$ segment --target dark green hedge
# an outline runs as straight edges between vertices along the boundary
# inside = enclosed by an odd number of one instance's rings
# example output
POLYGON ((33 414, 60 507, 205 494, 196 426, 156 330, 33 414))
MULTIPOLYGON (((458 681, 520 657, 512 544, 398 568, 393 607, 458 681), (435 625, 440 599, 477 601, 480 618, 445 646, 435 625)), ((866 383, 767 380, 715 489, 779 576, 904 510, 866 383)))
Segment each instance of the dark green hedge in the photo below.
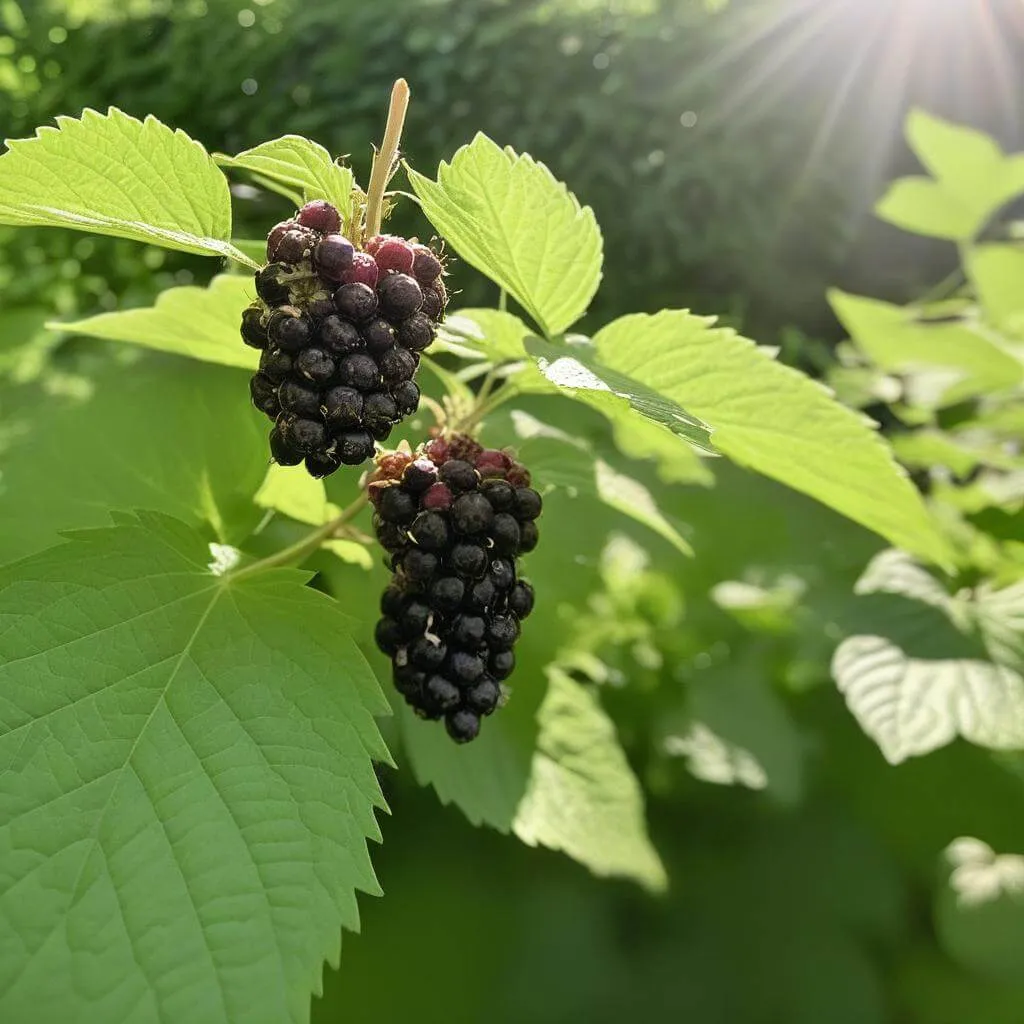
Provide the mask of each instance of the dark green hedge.
MULTIPOLYGON (((53 30, 59 19, 38 2, 21 4, 27 19, 14 27, 14 84, 0 76, 11 102, 0 95, 0 128, 6 136, 23 135, 58 114, 114 104, 138 116, 149 112, 201 139, 209 148, 233 151, 287 132, 307 133, 366 171, 369 141, 378 137, 390 82, 403 74, 415 89, 404 149, 416 166, 429 170, 478 130, 541 158, 596 210, 607 240, 606 280, 595 311, 601 316, 671 305, 738 314, 756 331, 794 321, 811 326, 848 245, 852 217, 843 197, 842 152, 821 153, 808 180, 805 165, 822 97, 756 97, 729 104, 737 60, 718 60, 766 4, 739 0, 712 14, 700 0, 575 0, 332 0, 328 2, 217 0, 143 4, 149 12, 134 16, 129 1, 109 5, 129 15, 53 30), (253 96, 241 89, 247 79, 258 84, 253 96)), ((101 245, 87 269, 99 271, 80 298, 85 304, 133 284, 123 245, 101 245)), ((271 201, 240 204, 241 230, 260 234, 279 210, 271 201)), ((20 255, 8 253, 0 268, 0 288, 24 280, 20 255)), ((489 298, 468 274, 461 283, 470 302, 489 298)), ((72 242, 49 237, 60 258, 73 260, 72 242)), ((192 265, 174 256, 168 266, 192 265)))

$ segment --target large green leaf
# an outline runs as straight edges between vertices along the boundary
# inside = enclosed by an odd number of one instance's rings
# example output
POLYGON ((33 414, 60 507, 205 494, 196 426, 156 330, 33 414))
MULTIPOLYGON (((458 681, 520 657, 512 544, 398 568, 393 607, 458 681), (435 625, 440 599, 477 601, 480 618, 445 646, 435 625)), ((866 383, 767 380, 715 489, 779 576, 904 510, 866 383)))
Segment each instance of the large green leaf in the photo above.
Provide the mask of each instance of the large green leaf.
MULTIPOLYGON (((652 889, 663 888, 666 880, 663 866, 647 837, 642 792, 618 742, 612 722, 591 693, 557 669, 551 669, 546 695, 536 711, 536 723, 525 721, 523 712, 532 708, 517 691, 508 707, 485 723, 483 736, 468 748, 454 748, 435 724, 421 722, 405 709, 401 713, 406 748, 418 779, 434 786, 443 802, 455 802, 473 822, 512 832, 524 842, 563 851, 598 875, 628 877, 652 889), (510 710, 519 702, 518 721, 511 721, 510 710)), ((513 683, 516 691, 526 685, 513 683)))
POLYGON ((949 559, 948 549, 918 495, 871 424, 861 416, 836 403, 820 384, 777 362, 770 355, 729 329, 713 328, 711 320, 681 311, 664 311, 656 315, 636 314, 618 319, 598 333, 594 340, 601 363, 657 392, 711 426, 716 448, 730 458, 811 496, 904 547, 943 564, 949 559))
POLYGON ((599 361, 592 345, 582 340, 567 344, 556 344, 537 338, 529 338, 526 344, 527 350, 536 360, 543 382, 543 391, 552 385, 603 413, 613 423, 626 421, 637 414, 666 428, 679 437, 706 451, 712 451, 709 427, 656 385, 649 385, 638 377, 630 377, 610 364, 599 361))
POLYGON ((15 437, 3 455, 3 488, 0 492, 0 562, 20 557, 54 543, 61 529, 104 525, 108 509, 152 508, 194 523, 208 522, 221 541, 238 542, 255 526, 261 512, 251 501, 267 471, 266 422, 249 406, 245 374, 209 366, 198 373, 193 363, 150 355, 128 370, 115 365, 98 376, 93 395, 84 401, 69 401, 26 387, 22 408, 5 408, 5 420, 15 437))
POLYGON ((127 238, 187 252, 230 257, 248 265, 252 262, 231 244, 231 204, 227 181, 203 147, 180 131, 174 131, 151 116, 142 122, 113 107, 105 115, 87 108, 79 119, 59 116, 56 127, 42 127, 33 138, 7 141, 8 151, 0 156, 0 224, 64 227, 127 238))
POLYGON ((877 206, 879 216, 904 229, 926 235, 961 241, 971 240, 999 208, 1024 190, 1024 155, 1006 157, 992 138, 978 131, 944 121, 920 111, 913 111, 908 118, 907 135, 909 143, 934 179, 915 177, 898 180, 877 206))
POLYGON ((1024 749, 1024 667, 1017 630, 1024 619, 1024 585, 995 591, 984 588, 952 596, 905 552, 884 551, 871 562, 856 586, 857 593, 868 598, 857 611, 856 625, 835 652, 831 671, 852 712, 892 764, 942 747, 960 736, 981 746, 999 750, 1024 749))
POLYGON ((109 340, 124 342, 218 364, 256 370, 260 353, 243 343, 239 334, 241 311, 256 296, 252 280, 242 275, 219 275, 207 288, 188 286, 172 288, 160 294, 153 307, 100 314, 78 321, 49 323, 51 329, 109 340))
POLYGON ((831 290, 829 299, 835 312, 856 345, 881 370, 906 374, 939 367, 953 371, 935 397, 934 405, 949 405, 977 395, 1014 386, 1024 378, 1024 365, 1007 350, 999 346, 985 330, 965 321, 927 323, 921 320, 914 311, 878 300, 831 290))
POLYGON ((503 149, 481 133, 472 142, 458 150, 450 163, 440 163, 436 182, 408 168, 409 179, 426 216, 459 256, 505 289, 549 336, 560 333, 583 315, 601 280, 602 238, 591 208, 581 207, 571 192, 542 164, 509 148, 503 149))
POLYGON ((244 151, 233 157, 225 154, 214 154, 214 158, 221 166, 246 170, 257 176, 259 180, 300 204, 313 199, 327 199, 338 209, 344 222, 352 215, 352 192, 354 181, 351 170, 334 162, 324 147, 301 136, 287 135, 244 151))
POLYGON ((323 960, 338 961, 340 927, 358 927, 355 891, 379 892, 364 840, 379 837, 373 808, 383 806, 371 761, 388 757, 372 718, 387 707, 334 602, 303 585, 307 575, 291 570, 224 574, 238 553, 214 551, 185 525, 160 514, 118 515, 116 527, 89 531, 0 573, 0 896, 0 1015, 4 1020, 140 1022, 186 1019, 195 1023, 308 1021, 310 992, 319 989, 323 960))

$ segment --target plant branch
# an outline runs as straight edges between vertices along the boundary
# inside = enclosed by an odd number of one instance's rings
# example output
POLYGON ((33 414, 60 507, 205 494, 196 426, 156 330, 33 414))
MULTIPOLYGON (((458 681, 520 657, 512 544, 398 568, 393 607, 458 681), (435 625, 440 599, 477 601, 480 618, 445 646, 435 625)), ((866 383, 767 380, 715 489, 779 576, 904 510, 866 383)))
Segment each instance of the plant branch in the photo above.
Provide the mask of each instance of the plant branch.
POLYGON ((385 192, 397 161, 400 139, 409 102, 409 88, 405 79, 398 79, 393 86, 383 142, 373 159, 366 206, 366 237, 372 237, 380 232, 385 192))
POLYGON ((270 569, 300 562, 319 548, 324 541, 331 539, 365 507, 368 502, 368 494, 365 490, 336 517, 307 534, 295 543, 241 569, 231 576, 236 580, 270 569))

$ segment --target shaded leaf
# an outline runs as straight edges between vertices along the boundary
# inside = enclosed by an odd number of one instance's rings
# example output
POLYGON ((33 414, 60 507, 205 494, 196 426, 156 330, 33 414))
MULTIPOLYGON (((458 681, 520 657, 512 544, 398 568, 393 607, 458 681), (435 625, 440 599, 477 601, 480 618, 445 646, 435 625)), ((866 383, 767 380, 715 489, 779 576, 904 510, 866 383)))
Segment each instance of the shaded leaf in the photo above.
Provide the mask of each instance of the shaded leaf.
POLYGON ((978 976, 999 982, 1019 985, 1021 950, 1024 946, 1024 856, 1013 854, 998 855, 984 841, 962 836, 946 847, 945 857, 948 867, 948 878, 937 895, 935 910, 936 928, 941 944, 949 955, 966 969, 978 976))
POLYGON ((162 511, 195 524, 209 522, 220 541, 239 542, 255 527, 260 511, 251 501, 267 472, 266 423, 248 403, 246 376, 238 371, 210 367, 197 376, 194 366, 180 360, 149 356, 126 373, 122 366, 112 366, 97 377, 94 395, 83 401, 64 401, 31 389, 22 408, 5 410, 7 425, 15 434, 3 457, 3 489, 0 493, 0 562, 20 557, 56 542, 59 530, 106 524, 108 509, 130 510, 141 507, 162 511))
POLYGON ((239 332, 241 312, 256 296, 251 278, 239 275, 221 275, 214 278, 208 287, 187 286, 171 288, 161 293, 152 307, 99 314, 79 321, 49 323, 51 329, 132 344, 218 364, 255 370, 259 363, 259 353, 242 342, 239 332))
POLYGON ((0 573, 0 764, 0 857, 3 918, 12 926, 0 933, 0 1016, 12 1020, 166 1021, 184 1013, 194 1022, 309 1020, 309 992, 319 989, 323 960, 338 962, 340 927, 358 927, 355 891, 379 892, 364 840, 379 837, 373 808, 383 806, 371 760, 388 757, 371 716, 387 708, 333 601, 303 585, 307 575, 291 570, 216 575, 235 559, 214 551, 185 525, 159 514, 118 515, 116 527, 89 531, 0 573))
POLYGON ((518 457, 547 485, 565 487, 575 497, 584 497, 596 499, 655 532, 683 554, 693 555, 692 548, 679 531, 660 511, 651 492, 640 482, 621 473, 601 458, 595 459, 591 447, 584 441, 547 426, 524 413, 515 410, 512 420, 516 433, 523 440, 518 446, 518 457))

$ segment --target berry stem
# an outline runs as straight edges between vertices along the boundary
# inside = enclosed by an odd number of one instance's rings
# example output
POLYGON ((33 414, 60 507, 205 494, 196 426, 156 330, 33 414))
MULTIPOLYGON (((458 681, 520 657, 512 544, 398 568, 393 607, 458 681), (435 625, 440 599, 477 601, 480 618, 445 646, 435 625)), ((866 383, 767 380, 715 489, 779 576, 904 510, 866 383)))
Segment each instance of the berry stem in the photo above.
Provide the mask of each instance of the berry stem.
POLYGON ((243 568, 231 576, 235 580, 256 574, 271 569, 301 562, 320 547, 323 542, 336 536, 363 508, 368 502, 368 494, 364 489, 339 515, 306 535, 297 542, 243 568))
POLYGON ((380 149, 375 153, 367 196, 365 228, 367 239, 376 235, 380 232, 386 188, 397 162, 400 139, 409 102, 410 94, 406 79, 398 79, 393 86, 384 136, 380 149))

